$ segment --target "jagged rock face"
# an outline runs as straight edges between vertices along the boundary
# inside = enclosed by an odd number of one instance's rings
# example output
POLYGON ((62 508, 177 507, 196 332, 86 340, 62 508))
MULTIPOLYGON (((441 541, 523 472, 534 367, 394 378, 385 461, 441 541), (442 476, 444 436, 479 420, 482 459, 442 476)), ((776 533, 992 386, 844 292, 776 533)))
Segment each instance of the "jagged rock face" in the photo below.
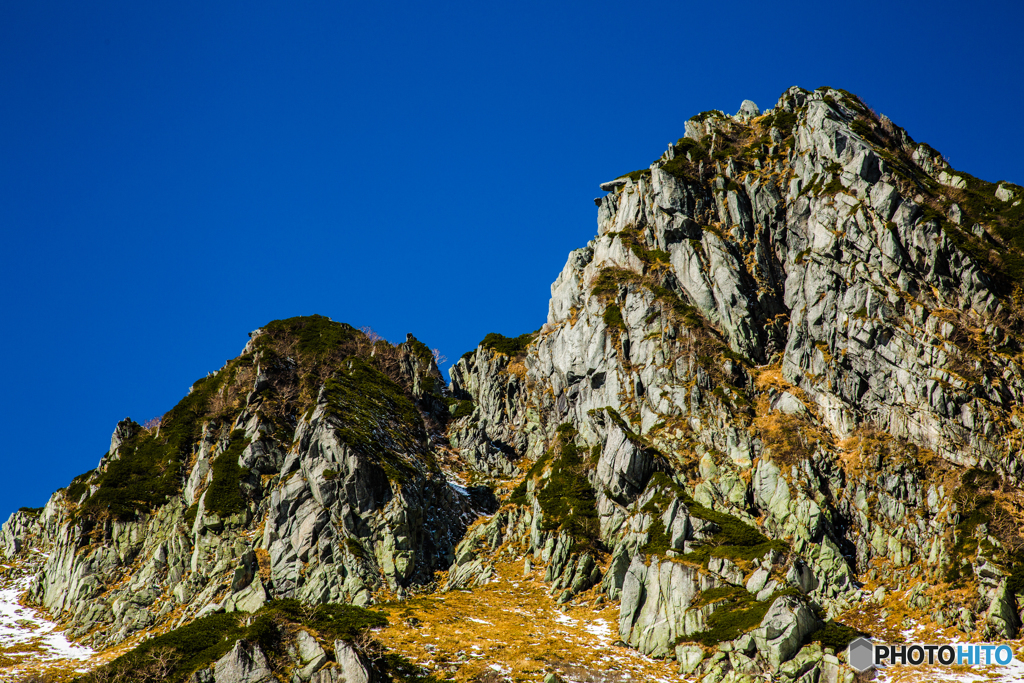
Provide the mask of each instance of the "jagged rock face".
POLYGON ((176 625, 218 609, 255 611, 269 599, 293 597, 309 602, 370 603, 372 591, 384 587, 399 591, 412 584, 432 582, 434 572, 452 564, 454 547, 475 515, 466 491, 450 486, 434 458, 429 434, 445 405, 435 393, 440 377, 428 350, 414 339, 397 347, 371 342, 353 329, 315 317, 285 321, 255 332, 242 355, 214 376, 196 384, 188 400, 196 441, 175 443, 188 458, 179 462, 173 449, 163 449, 162 435, 183 432, 181 413, 170 412, 158 428, 145 429, 127 419, 115 429, 111 450, 85 482, 55 493, 39 517, 17 516, 2 528, 3 551, 15 555, 29 538, 49 553, 30 590, 30 598, 69 623, 71 635, 99 646, 114 644, 138 630, 171 620, 176 625), (181 466, 175 493, 160 501, 138 504, 133 483, 153 484, 138 469, 143 453, 155 454, 156 467, 181 466), (106 507, 90 505, 103 495, 106 507))
MULTIPOLYGON (((670 654, 675 639, 704 632, 716 604, 690 604, 702 591, 743 589, 765 611, 761 626, 738 649, 758 661, 732 661, 734 670, 778 670, 789 659, 802 662, 798 644, 818 622, 808 604, 817 604, 829 618, 859 603, 858 579, 872 566, 905 568, 936 581, 973 575, 989 633, 1015 634, 1020 620, 1007 578, 1020 561, 1012 527, 999 532, 964 520, 983 509, 967 498, 980 490, 964 479, 964 465, 997 472, 991 490, 1015 491, 1018 479, 1021 307, 1012 287, 1023 191, 999 189, 954 171, 935 153, 843 91, 791 89, 762 117, 748 106, 733 118, 713 111, 687 122, 686 135, 649 168, 602 185, 596 239, 573 252, 553 285, 547 323, 517 362, 529 369, 517 398, 539 416, 522 450, 537 458, 550 446, 556 424, 572 424, 579 447, 594 455, 578 469, 594 487, 602 541, 612 555, 600 590, 621 602, 621 639, 650 654, 670 654), (735 524, 712 513, 720 510, 784 543, 751 562, 713 553, 694 564, 692 552, 708 539, 728 537, 735 524), (668 474, 673 492, 654 482, 658 473, 668 474), (690 512, 679 502, 692 495, 690 512)), ((530 471, 523 489, 531 506, 528 520, 496 516, 477 538, 511 538, 549 565, 548 578, 564 589, 563 573, 580 559, 555 561, 540 494, 549 484, 550 463, 530 471)), ((508 382, 482 347, 453 371, 453 387, 490 387, 474 393, 481 414, 509 415, 503 392, 508 382)), ((475 554, 468 539, 461 548, 457 586, 487 575, 486 549, 475 554)), ((946 616, 968 633, 974 620, 946 616)), ((836 670, 818 651, 815 667, 836 670)))
MULTIPOLYGON (((923 197, 924 186, 909 188, 891 151, 864 138, 886 135, 882 126, 867 127, 863 105, 836 91, 814 93, 788 92, 775 111, 797 114, 792 134, 760 167, 738 172, 731 161, 697 182, 665 170, 672 158, 655 163, 649 173, 600 200, 598 239, 587 249, 574 252, 553 290, 548 325, 563 323, 571 309, 587 307, 587 282, 609 265, 641 271, 646 267, 618 233, 635 232, 641 248, 667 252, 669 283, 724 333, 732 349, 762 363, 782 350, 785 378, 808 393, 833 431, 842 435, 866 420, 899 437, 907 437, 962 465, 991 464, 1015 476, 1020 465, 1007 458, 1006 439, 1019 443, 1009 408, 1020 401, 1022 388, 1019 363, 1003 354, 971 348, 971 327, 990 335, 993 341, 1020 334, 1020 323, 1010 316, 1012 302, 999 295, 992 278, 954 242, 932 205, 948 202, 937 179, 928 178, 934 189, 923 197)), ((918 160, 921 177, 957 178, 942 159, 900 132, 891 134, 890 148, 918 160)), ((733 120, 709 118, 705 130, 687 132, 690 137, 731 131, 734 136, 757 135, 733 120)), ((578 365, 557 368, 570 384, 583 358, 590 360, 596 349, 588 347, 588 355, 562 353, 578 365)), ((600 342, 593 332, 575 335, 575 339, 600 342)), ((782 136, 774 126, 766 131, 768 141, 782 136)), ((642 306, 626 299, 629 312, 642 306)))
MULTIPOLYGON (((571 254, 552 286, 547 322, 536 334, 510 339, 491 334, 453 367, 447 396, 427 350, 413 338, 398 347, 376 346, 340 328, 330 333, 340 353, 324 349, 307 333, 268 325, 220 375, 200 383, 158 429, 120 423, 98 469, 55 495, 40 516, 16 515, 0 530, 0 544, 10 556, 31 543, 50 552, 30 595, 95 644, 113 643, 155 622, 182 623, 211 610, 255 610, 272 596, 366 604, 375 589, 430 584, 434 571, 448 569, 441 590, 473 588, 491 580, 498 557, 541 563, 557 604, 592 592, 619 603, 619 638, 647 654, 678 659, 683 673, 837 680, 848 673, 826 648, 805 642, 823 621, 886 599, 859 589, 865 580, 887 583, 935 622, 986 637, 1015 637, 1021 625, 1019 593, 1024 585, 1019 408, 1024 325, 1023 189, 1006 183, 995 186, 954 171, 939 155, 843 91, 793 89, 764 114, 750 101, 733 117, 710 111, 685 122, 686 135, 648 168, 602 185, 596 238, 571 254), (135 514, 110 494, 112 480, 132 482, 143 454, 161 464, 135 514), (466 530, 488 502, 474 499, 466 478, 509 494, 495 515, 466 530), (925 583, 966 589, 944 597, 925 590, 925 583), (696 642, 721 645, 711 657, 696 642)), ((311 680, 336 680, 333 668, 311 673, 311 680)))
POLYGON ((530 405, 525 379, 526 369, 522 363, 481 346, 478 350, 461 358, 451 369, 451 392, 457 398, 472 402, 472 413, 449 425, 448 436, 451 444, 470 467, 482 474, 494 477, 511 477, 523 474, 516 463, 525 454, 531 433, 535 430, 539 420, 537 408, 530 405))

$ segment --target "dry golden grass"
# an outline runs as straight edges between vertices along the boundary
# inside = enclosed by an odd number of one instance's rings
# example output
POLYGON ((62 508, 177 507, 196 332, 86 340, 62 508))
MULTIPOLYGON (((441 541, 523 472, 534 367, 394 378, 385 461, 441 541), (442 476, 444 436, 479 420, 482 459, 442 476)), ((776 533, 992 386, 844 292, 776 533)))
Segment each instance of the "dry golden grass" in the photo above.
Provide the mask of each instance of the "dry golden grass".
POLYGON ((260 579, 265 583, 269 581, 271 577, 271 560, 269 552, 265 549, 261 548, 257 548, 255 551, 260 579))
POLYGON ((586 672, 600 673, 605 680, 646 681, 659 679, 680 680, 675 663, 649 659, 632 650, 611 645, 617 640, 618 608, 608 605, 573 604, 563 613, 555 604, 542 580, 543 566, 524 577, 522 562, 496 563, 496 581, 470 591, 455 591, 384 605, 391 624, 375 634, 385 645, 442 676, 450 676, 456 681, 472 681, 497 666, 516 682, 541 681, 548 672, 560 672, 585 681, 586 672))
MULTIPOLYGON (((931 619, 937 611, 937 602, 945 600, 947 613, 955 606, 973 604, 977 597, 976 589, 967 587, 954 590, 943 584, 933 584, 926 579, 909 579, 906 590, 888 590, 895 574, 903 573, 908 577, 910 568, 895 570, 885 562, 875 560, 874 565, 882 581, 869 581, 862 588, 871 593, 881 585, 887 585, 887 594, 880 604, 869 600, 838 616, 836 620, 871 634, 872 638, 879 643, 901 643, 952 644, 983 641, 980 630, 984 620, 978 618, 979 629, 969 634, 962 633, 952 625, 941 626, 931 619), (932 598, 932 608, 921 610, 909 606, 909 595, 922 582, 926 586, 924 593, 932 598)), ((952 680, 951 675, 965 675, 994 680, 1020 680, 1004 678, 1005 670, 1001 666, 981 667, 957 666, 896 666, 886 667, 886 682, 911 683, 922 683, 938 680, 952 680)), ((1024 659, 1024 639, 1003 642, 1013 648, 1017 660, 1024 659)), ((968 677, 960 680, 969 681, 978 679, 968 677)))
POLYGON ((782 374, 781 363, 754 369, 754 377, 755 385, 759 391, 764 392, 771 388, 781 391, 788 391, 802 397, 802 391, 798 389, 786 380, 782 374))
POLYGON ((514 359, 508 363, 506 370, 508 373, 514 375, 522 380, 527 379, 528 370, 522 359, 514 359))

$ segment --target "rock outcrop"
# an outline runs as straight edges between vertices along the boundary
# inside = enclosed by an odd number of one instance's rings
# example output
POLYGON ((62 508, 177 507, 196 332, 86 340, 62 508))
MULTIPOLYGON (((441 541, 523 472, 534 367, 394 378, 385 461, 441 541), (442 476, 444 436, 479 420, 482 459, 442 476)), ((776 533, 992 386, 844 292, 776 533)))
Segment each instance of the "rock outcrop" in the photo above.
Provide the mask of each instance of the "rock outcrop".
POLYGON ((68 622, 71 634, 97 647, 116 644, 136 631, 172 620, 175 625, 218 610, 254 611, 271 599, 296 598, 306 602, 369 604, 372 592, 383 587, 400 594, 411 585, 431 583, 434 572, 451 566, 454 547, 476 514, 469 492, 450 483, 436 461, 431 433, 446 409, 437 390, 439 374, 428 349, 414 339, 394 347, 341 324, 317 316, 275 322, 256 332, 240 357, 194 385, 190 394, 158 424, 147 429, 127 420, 117 425, 110 450, 96 469, 55 494, 38 517, 17 516, 4 527, 0 541, 6 555, 16 555, 28 538, 47 549, 48 557, 29 590, 29 599, 68 622))
MULTIPOLYGON (((844 90, 792 88, 765 112, 746 100, 735 117, 707 111, 684 123, 684 136, 648 167, 603 184, 595 239, 572 253, 552 286, 547 321, 538 332, 511 339, 492 334, 455 364, 445 389, 428 350, 413 338, 395 347, 319 318, 278 321, 255 333, 241 356, 204 381, 158 425, 119 424, 101 464, 54 496, 40 515, 15 514, 0 532, 0 548, 10 557, 33 545, 50 553, 28 597, 68 622, 74 635, 100 647, 167 620, 179 625, 221 610, 255 611, 274 598, 367 605, 378 591, 474 589, 491 581, 499 559, 541 565, 555 603, 618 601, 620 641, 651 656, 678 660, 681 672, 737 680, 766 674, 793 680, 850 680, 838 641, 856 631, 837 623, 886 601, 887 590, 902 591, 905 613, 979 637, 1012 638, 1019 632, 1024 585, 1024 541, 1020 536, 1024 377, 1024 189, 973 179, 844 90)), ((361 654, 336 643, 329 663, 309 643, 297 649, 301 681, 359 680, 361 654)), ((239 645, 220 662, 240 680, 260 680, 259 652, 239 645)))

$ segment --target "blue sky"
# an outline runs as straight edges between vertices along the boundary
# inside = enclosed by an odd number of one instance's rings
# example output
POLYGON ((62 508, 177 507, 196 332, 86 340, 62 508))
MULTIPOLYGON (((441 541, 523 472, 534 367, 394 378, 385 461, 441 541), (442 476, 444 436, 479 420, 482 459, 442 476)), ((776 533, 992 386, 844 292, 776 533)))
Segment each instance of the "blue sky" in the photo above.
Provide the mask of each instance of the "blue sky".
POLYGON ((1021 2, 787 3, 330 3, 54 2, 35 0, 0 4, 0 272, 4 385, 0 398, 0 519, 19 506, 41 506, 52 491, 97 464, 116 422, 127 415, 141 421, 168 411, 197 379, 239 353, 251 330, 272 319, 318 313, 401 340, 408 331, 454 360, 492 330, 510 335, 538 329, 545 319, 550 286, 570 251, 594 236, 598 183, 647 165, 682 134, 686 118, 713 107, 732 113, 746 97, 767 109, 790 85, 845 87, 947 156, 955 167, 987 179, 1024 183, 1021 2))

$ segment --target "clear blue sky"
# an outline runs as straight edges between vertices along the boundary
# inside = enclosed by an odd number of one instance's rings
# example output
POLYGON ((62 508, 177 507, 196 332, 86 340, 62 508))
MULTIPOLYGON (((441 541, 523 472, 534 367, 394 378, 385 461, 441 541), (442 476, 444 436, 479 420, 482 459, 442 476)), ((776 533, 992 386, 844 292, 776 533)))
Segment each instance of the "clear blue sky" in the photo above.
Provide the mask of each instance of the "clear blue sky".
POLYGON ((0 4, 0 194, 3 386, 0 392, 0 518, 20 506, 41 506, 52 491, 97 463, 119 418, 144 420, 169 410, 194 381, 240 352, 251 330, 272 319, 318 313, 401 340, 408 331, 455 359, 490 331, 514 335, 539 328, 545 319, 549 287, 570 251, 593 237, 598 183, 648 165, 699 111, 718 107, 732 114, 746 97, 767 109, 789 85, 845 87, 948 156, 955 167, 987 179, 1024 183, 1022 2, 884 2, 415 3, 50 2, 25 0, 0 4))

